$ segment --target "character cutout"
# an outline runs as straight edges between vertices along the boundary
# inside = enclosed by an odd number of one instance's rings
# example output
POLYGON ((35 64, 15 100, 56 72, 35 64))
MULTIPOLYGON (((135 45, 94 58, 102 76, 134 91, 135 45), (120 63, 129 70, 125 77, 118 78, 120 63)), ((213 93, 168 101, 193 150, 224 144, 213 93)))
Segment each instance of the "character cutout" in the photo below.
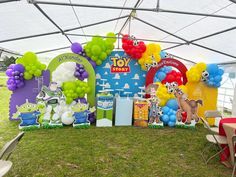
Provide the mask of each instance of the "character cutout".
POLYGON ((57 125, 62 126, 61 119, 61 113, 62 115, 61 107, 64 107, 65 105, 65 97, 61 90, 58 86, 56 82, 51 82, 49 86, 50 87, 43 86, 41 90, 36 99, 38 104, 44 104, 45 108, 46 106, 46 111, 43 117, 43 123, 46 124, 53 125, 57 125))
POLYGON ((88 120, 89 114, 90 114, 96 111, 95 107, 89 108, 89 104, 81 103, 79 102, 73 106, 72 107, 72 111, 74 112, 72 116, 74 117, 74 120, 73 127, 84 128, 88 127, 90 125, 90 121, 88 120))
POLYGON ((163 127, 163 123, 160 119, 160 118, 163 114, 161 107, 159 107, 159 101, 156 95, 156 92, 158 88, 158 85, 156 84, 152 84, 147 87, 146 92, 150 94, 150 98, 148 99, 147 100, 149 104, 149 127, 155 127, 155 128, 159 127, 163 127))
POLYGON ((15 117, 20 118, 21 122, 19 126, 19 129, 32 127, 36 127, 39 128, 40 126, 40 124, 38 122, 38 117, 40 114, 40 113, 36 104, 31 103, 30 104, 26 98, 26 102, 20 106, 16 106, 17 110, 17 111, 14 116, 17 116, 15 117))

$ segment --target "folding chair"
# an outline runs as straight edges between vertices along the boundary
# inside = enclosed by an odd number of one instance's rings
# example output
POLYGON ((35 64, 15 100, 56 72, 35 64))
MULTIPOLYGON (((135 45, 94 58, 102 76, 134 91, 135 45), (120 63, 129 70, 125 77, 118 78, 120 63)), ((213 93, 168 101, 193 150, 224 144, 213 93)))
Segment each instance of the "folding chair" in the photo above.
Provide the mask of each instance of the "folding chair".
MULTIPOLYGON (((208 110, 210 111, 205 111, 204 115, 207 121, 208 118, 218 118, 222 119, 222 116, 220 112, 216 110, 208 110)), ((209 126, 211 130, 213 133, 218 134, 219 134, 219 128, 217 127, 211 127, 209 126)), ((208 122, 206 123, 209 125, 208 122)))
POLYGON ((8 160, 13 151, 15 150, 16 146, 24 135, 24 132, 22 132, 18 134, 15 138, 10 141, 6 143, 0 152, 0 160, 8 160))
POLYGON ((214 134, 211 129, 211 128, 206 120, 201 117, 200 118, 204 124, 204 126, 208 129, 209 133, 210 133, 212 134, 207 134, 206 137, 207 141, 211 144, 208 146, 205 145, 205 146, 201 154, 202 157, 206 164, 212 159, 221 153, 224 153, 224 150, 228 147, 227 144, 228 145, 226 137, 214 134), (213 147, 213 144, 217 149, 217 153, 216 153, 208 158, 205 158, 204 155, 205 151, 211 147, 213 147), (223 148, 221 146, 221 145, 227 145, 223 148))
MULTIPOLYGON (((236 155, 235 148, 234 149, 233 147, 234 153, 234 164, 233 168, 232 177, 236 176, 235 175, 236 161, 236 155)), ((232 143, 234 147, 235 147, 236 139, 236 135, 232 137, 232 143)))
POLYGON ((7 174, 7 172, 11 169, 12 165, 12 162, 8 161, 0 160, 0 177, 5 176, 3 175, 7 174))

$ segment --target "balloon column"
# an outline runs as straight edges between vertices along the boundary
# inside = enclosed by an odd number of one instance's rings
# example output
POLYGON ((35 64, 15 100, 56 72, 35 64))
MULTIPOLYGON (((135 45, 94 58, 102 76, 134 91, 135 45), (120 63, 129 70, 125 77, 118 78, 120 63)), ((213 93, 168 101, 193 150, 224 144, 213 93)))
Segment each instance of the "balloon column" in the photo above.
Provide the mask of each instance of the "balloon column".
POLYGON ((25 69, 24 69, 23 65, 19 64, 11 64, 6 71, 6 75, 8 76, 7 85, 8 89, 12 91, 16 90, 16 89, 24 86, 24 73, 25 69))
POLYGON ((88 78, 88 74, 86 70, 85 70, 83 65, 82 64, 78 64, 77 62, 74 74, 75 77, 82 81, 87 78, 88 78))
POLYGON ((24 79, 28 80, 32 79, 33 76, 38 77, 42 75, 42 70, 46 69, 46 65, 39 62, 37 56, 32 52, 26 52, 22 57, 17 59, 16 62, 18 64, 19 64, 23 65, 25 69, 24 74, 24 79))
POLYGON ((198 82, 202 81, 203 82, 207 85, 211 87, 216 87, 216 88, 220 87, 222 79, 222 75, 224 74, 224 71, 217 66, 219 65, 214 64, 210 64, 206 65, 205 63, 197 63, 196 65, 191 68, 190 69, 186 74, 187 76, 188 82, 198 82))
POLYGON ((156 66, 157 64, 161 59, 160 52, 161 52, 161 48, 159 44, 152 43, 147 45, 146 50, 143 54, 142 56, 138 61, 138 63, 142 66, 140 67, 144 70, 149 70, 151 66, 156 66))
POLYGON ((92 41, 88 42, 84 47, 84 49, 88 57, 89 57, 94 61, 95 61, 97 65, 101 65, 102 63, 112 51, 114 48, 114 44, 116 41, 116 37, 114 33, 111 32, 107 34, 107 36, 108 38, 104 40, 102 37, 98 36, 92 38, 92 41))
POLYGON ((66 103, 68 104, 72 103, 73 100, 78 98, 82 98, 86 95, 85 94, 90 92, 90 88, 87 83, 79 80, 74 81, 65 82, 62 84, 62 88, 63 92, 66 97, 66 103))
POLYGON ((127 54, 132 58, 135 59, 139 59, 143 56, 142 55, 146 50, 146 46, 143 41, 137 41, 134 36, 124 35, 122 38, 122 47, 127 54))
POLYGON ((161 118, 162 122, 163 120, 164 125, 167 125, 171 127, 174 127, 176 122, 176 112, 178 109, 178 104, 176 100, 177 99, 170 99, 166 104, 166 106, 162 107, 163 113, 163 114, 161 118))

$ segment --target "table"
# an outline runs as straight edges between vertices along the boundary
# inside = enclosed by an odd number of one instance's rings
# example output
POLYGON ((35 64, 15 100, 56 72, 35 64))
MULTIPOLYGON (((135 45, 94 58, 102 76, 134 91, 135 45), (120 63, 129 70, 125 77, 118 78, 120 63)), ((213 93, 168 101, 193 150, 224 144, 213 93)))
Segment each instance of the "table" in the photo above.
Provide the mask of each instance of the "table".
POLYGON ((12 162, 8 161, 0 160, 0 176, 4 176, 11 168, 12 166, 12 162))
MULTIPOLYGON (((230 129, 232 130, 233 127, 236 126, 236 118, 223 118, 225 119, 221 119, 219 125, 219 135, 223 136, 227 136, 227 140, 229 145, 231 144, 232 145, 232 136, 234 136, 230 133, 230 129)), ((227 160, 230 156, 231 153, 231 156, 234 156, 233 149, 233 148, 231 145, 231 150, 228 148, 225 149, 223 154, 222 152, 220 155, 220 161, 222 162, 227 161, 227 160)), ((223 148, 227 145, 222 145, 222 149, 223 148)), ((233 160, 230 161, 233 162, 234 162, 234 158, 233 160)), ((232 157, 230 158, 232 159, 232 157)), ((235 128, 236 130, 236 127, 235 128)))

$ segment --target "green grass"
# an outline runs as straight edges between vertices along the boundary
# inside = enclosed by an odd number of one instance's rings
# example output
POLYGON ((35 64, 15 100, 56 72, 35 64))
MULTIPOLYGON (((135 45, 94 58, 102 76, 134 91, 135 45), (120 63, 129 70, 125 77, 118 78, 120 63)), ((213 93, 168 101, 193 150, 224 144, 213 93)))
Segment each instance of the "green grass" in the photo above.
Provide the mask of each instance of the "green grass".
MULTIPOLYGON (((82 177, 91 176, 96 177, 107 176, 116 177, 120 176, 135 177, 192 177, 227 177, 231 175, 231 169, 228 169, 219 163, 219 159, 215 159, 206 166, 203 162, 200 153, 206 141, 204 136, 207 132, 202 126, 198 125, 195 130, 170 128, 154 129, 148 128, 126 127, 98 128, 93 126, 87 129, 77 129, 70 127, 64 127, 60 129, 40 129, 25 132, 25 135, 10 158, 13 163, 13 167, 7 176, 28 177, 38 176, 44 177, 84 176, 82 177)), ((0 87, 0 148, 8 141, 14 137, 19 132, 18 127, 18 122, 10 122, 8 119, 8 102, 10 94, 6 87, 0 87)))

